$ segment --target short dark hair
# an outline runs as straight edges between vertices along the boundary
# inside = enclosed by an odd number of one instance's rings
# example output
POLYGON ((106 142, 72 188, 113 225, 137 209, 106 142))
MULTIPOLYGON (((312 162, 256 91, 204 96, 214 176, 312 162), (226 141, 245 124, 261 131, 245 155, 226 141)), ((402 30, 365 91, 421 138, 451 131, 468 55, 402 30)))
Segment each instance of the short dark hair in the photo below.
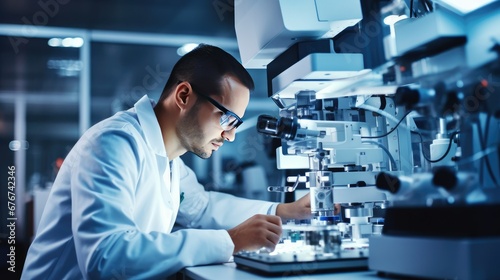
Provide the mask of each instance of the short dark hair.
POLYGON ((230 54, 218 47, 205 44, 201 44, 180 58, 174 66, 167 82, 160 97, 160 101, 166 98, 179 82, 186 81, 194 85, 198 88, 202 88, 205 93, 210 94, 221 94, 221 84, 222 78, 226 76, 231 76, 235 78, 251 91, 254 89, 254 83, 252 78, 246 69, 230 54))

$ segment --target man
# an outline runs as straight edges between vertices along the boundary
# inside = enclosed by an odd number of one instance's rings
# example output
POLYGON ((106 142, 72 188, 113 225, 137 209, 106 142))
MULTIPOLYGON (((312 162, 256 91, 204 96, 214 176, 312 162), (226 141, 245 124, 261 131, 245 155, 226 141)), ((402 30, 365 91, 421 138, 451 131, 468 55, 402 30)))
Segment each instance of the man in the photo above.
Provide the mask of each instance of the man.
POLYGON ((175 65, 156 106, 145 96, 127 111, 121 112, 95 125, 84 134, 67 156, 54 183, 35 238, 28 253, 21 279, 97 279, 119 277, 143 279, 164 278, 187 266, 215 263, 228 261, 232 254, 241 250, 252 250, 264 247, 273 250, 281 235, 281 219, 310 217, 310 205, 308 196, 293 203, 282 204, 238 198, 227 194, 205 191, 197 181, 195 174, 178 157, 188 151, 206 159, 226 141, 233 141, 248 103, 253 81, 247 71, 229 54, 214 46, 202 45, 180 59, 175 65), (172 232, 174 222, 186 228, 172 232))

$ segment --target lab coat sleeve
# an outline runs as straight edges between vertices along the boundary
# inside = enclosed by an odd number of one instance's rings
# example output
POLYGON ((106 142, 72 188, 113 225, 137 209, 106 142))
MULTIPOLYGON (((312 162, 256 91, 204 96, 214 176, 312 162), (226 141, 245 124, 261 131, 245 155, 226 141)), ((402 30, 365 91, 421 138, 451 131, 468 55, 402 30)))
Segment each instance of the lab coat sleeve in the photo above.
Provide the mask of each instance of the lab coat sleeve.
POLYGON ((142 232, 136 227, 133 218, 133 212, 142 210, 134 208, 134 198, 135 186, 141 171, 141 152, 130 133, 121 129, 113 132, 106 132, 91 139, 82 140, 84 147, 74 156, 71 176, 72 194, 72 228, 79 267, 86 279, 110 279, 114 278, 133 279, 151 279, 164 278, 187 266, 221 262, 227 261, 235 248, 227 232, 223 230, 181 230, 174 233, 142 232))
POLYGON ((270 210, 274 215, 276 203, 266 201, 254 200, 237 197, 232 195, 218 192, 206 191, 202 185, 198 182, 195 173, 179 159, 181 178, 180 187, 182 192, 184 192, 184 198, 180 205, 178 216, 176 222, 183 227, 197 228, 229 229, 236 226, 256 214, 269 214, 270 210))

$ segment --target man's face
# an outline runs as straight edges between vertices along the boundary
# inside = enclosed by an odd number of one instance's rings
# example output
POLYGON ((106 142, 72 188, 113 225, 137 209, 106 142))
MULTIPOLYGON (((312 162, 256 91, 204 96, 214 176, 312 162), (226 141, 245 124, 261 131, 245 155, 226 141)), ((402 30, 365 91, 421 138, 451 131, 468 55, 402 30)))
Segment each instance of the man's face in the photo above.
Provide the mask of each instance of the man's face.
MULTIPOLYGON (((224 131, 220 124, 220 119, 223 114, 221 110, 216 107, 202 96, 196 96, 197 94, 193 93, 196 97, 196 103, 191 107, 189 112, 180 119, 176 128, 182 146, 188 151, 192 152, 201 158, 209 158, 214 150, 218 150, 223 144, 224 140, 233 141, 235 137, 235 129, 228 131, 224 131)), ((218 95, 212 93, 205 93, 226 108, 237 114, 240 118, 243 117, 245 110, 249 102, 249 90, 238 81, 231 77, 223 78, 222 87, 222 94, 218 95)))

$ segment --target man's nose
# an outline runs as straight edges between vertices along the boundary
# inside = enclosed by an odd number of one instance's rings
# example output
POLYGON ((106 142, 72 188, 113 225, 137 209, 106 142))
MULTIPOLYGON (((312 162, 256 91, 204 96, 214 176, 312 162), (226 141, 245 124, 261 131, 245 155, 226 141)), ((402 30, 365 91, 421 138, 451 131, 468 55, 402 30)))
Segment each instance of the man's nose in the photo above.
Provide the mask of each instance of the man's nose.
POLYGON ((234 129, 232 129, 228 131, 223 131, 221 135, 224 139, 225 140, 229 142, 233 142, 235 138, 235 133, 236 129, 232 128, 234 129))

